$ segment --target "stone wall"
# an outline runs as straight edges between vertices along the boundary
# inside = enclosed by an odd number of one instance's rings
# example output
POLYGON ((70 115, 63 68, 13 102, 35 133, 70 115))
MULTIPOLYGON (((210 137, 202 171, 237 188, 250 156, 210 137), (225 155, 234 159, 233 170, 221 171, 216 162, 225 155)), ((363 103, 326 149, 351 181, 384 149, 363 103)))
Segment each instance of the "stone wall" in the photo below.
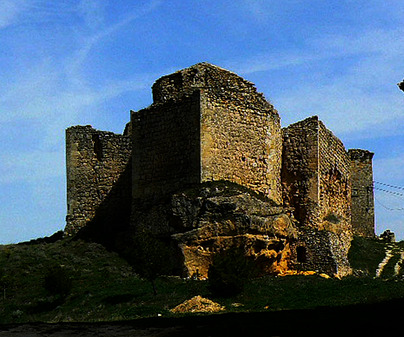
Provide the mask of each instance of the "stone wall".
POLYGON ((299 267, 303 269, 328 270, 340 275, 347 275, 350 271, 347 257, 352 237, 351 214, 351 191, 350 162, 349 157, 341 141, 328 130, 316 116, 291 125, 283 130, 283 147, 282 184, 284 188, 284 196, 285 204, 294 208, 294 214, 300 225, 300 235, 293 252, 296 262, 299 251, 304 252, 305 258, 299 267))
POLYGON ((214 180, 226 180, 238 183, 264 194, 280 204, 281 200, 280 181, 281 145, 280 120, 278 114, 252 84, 233 73, 218 67, 202 63, 158 79, 153 86, 153 104, 148 108, 132 113, 133 147, 133 195, 135 199, 147 198, 165 195, 191 184, 214 180))
POLYGON ((251 83, 232 73, 215 68, 209 72, 210 78, 216 86, 212 88, 202 90, 201 151, 202 181, 223 180, 234 182, 261 193, 280 204, 282 200, 280 178, 282 143, 282 139, 279 116, 277 112, 256 89, 251 83))
POLYGON ((330 275, 345 276, 351 274, 351 268, 347 256, 351 240, 347 241, 347 236, 337 234, 333 232, 325 230, 319 230, 312 228, 300 228, 299 233, 299 239, 291 244, 291 263, 290 268, 293 269, 307 271, 316 271, 330 275))
MULTIPOLYGON (((347 256, 352 237, 351 210, 355 235, 374 236, 373 192, 366 189, 372 185, 372 153, 362 150, 351 150, 348 155, 342 142, 332 134, 316 116, 291 125, 281 131, 279 114, 252 83, 229 71, 206 63, 200 63, 157 80, 153 86, 153 105, 139 111, 131 111, 131 119, 122 135, 94 130, 91 126, 77 126, 66 130, 67 159, 68 211, 66 233, 72 235, 91 222, 104 230, 104 234, 117 232, 117 226, 131 224, 152 231, 157 237, 183 234, 184 227, 179 228, 169 204, 172 196, 191 187, 225 181, 247 188, 275 208, 282 204, 290 222, 298 231, 298 236, 287 238, 287 260, 282 266, 295 263, 298 269, 308 270, 312 269, 340 275, 348 274, 350 270, 347 256), (353 178, 351 191, 351 170, 353 178), (132 208, 132 217, 128 219, 132 208)), ((223 240, 215 241, 220 247, 233 240, 232 235, 243 241, 253 233, 223 233, 223 240)), ((200 251, 199 243, 195 244, 190 245, 190 259, 200 251)), ((210 216, 205 219, 208 227, 217 220, 210 216)), ((187 225, 192 233, 195 223, 191 221, 187 225)), ((226 224, 234 225, 232 213, 226 224)))
POLYGON ((173 192, 182 187, 200 182, 200 99, 199 92, 195 92, 189 95, 184 96, 178 101, 170 100, 155 103, 146 109, 131 112, 133 143, 133 179, 132 184, 134 200, 159 198, 173 192))
POLYGON ((282 175, 283 197, 285 205, 295 208, 294 217, 303 225, 314 225, 319 222, 319 186, 318 182, 319 174, 319 152, 318 143, 319 125, 317 117, 312 117, 300 122, 293 124, 288 127, 283 129, 282 175))
POLYGON ((283 152, 282 183, 284 187, 284 197, 285 203, 295 208, 295 217, 302 225, 335 231, 346 230, 350 229, 351 214, 350 161, 342 142, 327 129, 321 121, 316 116, 291 125, 283 130, 283 152))
POLYGON ((356 149, 350 149, 348 152, 351 162, 352 188, 352 220, 353 234, 366 237, 375 237, 375 223, 373 182, 372 159, 374 154, 366 150, 356 149))
MULTIPOLYGON (((111 215, 116 215, 115 220, 120 219, 121 221, 130 214, 131 187, 131 170, 130 166, 131 150, 130 136, 95 130, 90 126, 77 126, 66 129, 66 156, 67 178, 67 212, 65 232, 69 236, 75 234, 94 219, 100 213, 111 215)), ((109 223, 110 228, 114 228, 114 223, 109 223)))
POLYGON ((319 123, 319 193, 319 215, 324 224, 324 228, 336 233, 347 232, 351 232, 351 184, 350 161, 348 154, 342 142, 329 130, 324 125, 320 120, 319 123))

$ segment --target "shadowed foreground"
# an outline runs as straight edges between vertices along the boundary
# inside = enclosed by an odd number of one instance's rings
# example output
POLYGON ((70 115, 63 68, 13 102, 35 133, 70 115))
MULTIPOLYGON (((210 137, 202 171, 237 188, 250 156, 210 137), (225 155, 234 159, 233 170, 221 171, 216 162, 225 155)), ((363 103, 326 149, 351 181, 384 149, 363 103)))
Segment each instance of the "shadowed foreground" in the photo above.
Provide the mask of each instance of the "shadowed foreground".
POLYGON ((204 316, 195 316, 176 318, 152 318, 121 322, 97 323, 61 323, 53 324, 37 323, 17 325, 6 325, 0 326, 0 336, 26 337, 41 336, 61 336, 65 337, 76 336, 163 336, 241 336, 261 335, 270 336, 301 336, 305 335, 348 336, 356 336, 371 332, 371 336, 378 334, 386 336, 388 332, 396 332, 399 327, 404 299, 398 299, 389 301, 366 305, 356 305, 341 307, 325 307, 308 310, 294 310, 265 313, 235 313, 204 316))

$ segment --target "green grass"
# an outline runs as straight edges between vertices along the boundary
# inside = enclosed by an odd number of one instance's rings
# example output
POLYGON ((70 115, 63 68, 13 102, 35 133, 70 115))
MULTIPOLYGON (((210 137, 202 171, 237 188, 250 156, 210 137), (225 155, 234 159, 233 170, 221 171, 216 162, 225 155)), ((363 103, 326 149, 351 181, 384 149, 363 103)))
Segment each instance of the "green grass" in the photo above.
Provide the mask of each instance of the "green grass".
POLYGON ((138 277, 127 262, 114 253, 108 251, 100 245, 81 241, 64 240, 51 244, 19 245, 0 246, 0 279, 4 280, 0 293, 0 323, 43 321, 49 322, 68 321, 94 321, 132 319, 141 317, 154 316, 160 313, 168 313, 169 309, 188 298, 206 292, 206 283, 188 281, 173 277, 159 278, 156 283, 158 294, 154 297, 152 286, 149 282, 138 277), (45 286, 45 277, 48 270, 55 266, 62 266, 72 285, 71 291, 65 296, 49 293, 45 286))
POLYGON ((368 276, 359 278, 355 277, 348 277, 341 279, 325 279, 317 275, 309 276, 264 277, 248 281, 242 294, 228 298, 212 297, 206 281, 186 280, 174 277, 162 277, 157 279, 156 284, 158 294, 154 297, 151 283, 137 276, 129 264, 115 253, 110 252, 98 244, 66 239, 49 244, 41 243, 30 245, 16 245, 0 246, 0 323, 79 321, 87 322, 125 320, 161 315, 166 316, 177 316, 168 311, 185 300, 197 295, 209 298, 223 305, 231 312, 250 312, 313 308, 321 306, 330 306, 369 303, 404 297, 404 283, 401 276, 392 278, 402 244, 393 245, 395 254, 386 266, 381 278, 374 278, 376 268, 384 257, 386 245, 379 241, 369 239, 355 238, 349 255, 353 268, 367 271, 368 276), (56 266, 62 268, 65 276, 71 280, 71 290, 65 295, 52 294, 46 289, 44 281, 46 272, 56 266))
POLYGON ((366 274, 370 276, 375 276, 376 270, 379 264, 383 259, 385 255, 386 244, 378 239, 365 238, 361 237, 354 237, 354 238, 351 244, 351 248, 348 255, 349 260, 352 268, 362 270, 366 274))
POLYGON ((228 308, 231 301, 244 303, 243 311, 262 311, 266 306, 270 310, 304 309, 325 306, 335 306, 364 303, 371 303, 404 296, 404 283, 400 282, 369 278, 357 278, 351 277, 340 280, 336 279, 325 279, 315 275, 313 276, 268 277, 252 281, 238 298, 226 302, 228 308))

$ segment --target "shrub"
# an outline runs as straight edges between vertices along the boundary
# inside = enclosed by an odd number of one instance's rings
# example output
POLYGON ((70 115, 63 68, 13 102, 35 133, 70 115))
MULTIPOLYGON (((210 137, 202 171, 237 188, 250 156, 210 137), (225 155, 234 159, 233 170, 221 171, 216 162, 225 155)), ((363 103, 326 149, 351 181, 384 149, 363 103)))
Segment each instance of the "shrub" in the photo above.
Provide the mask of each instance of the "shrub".
POLYGON ((328 221, 334 224, 339 224, 341 221, 340 217, 333 213, 328 213, 324 218, 324 220, 328 221))
POLYGON ((221 297, 230 297, 238 294, 243 291, 245 283, 255 275, 255 268, 252 261, 246 257, 243 250, 239 248, 233 248, 226 251, 219 253, 214 256, 212 264, 209 269, 208 274, 208 279, 209 289, 214 296, 221 297))
POLYGON ((365 275, 372 275, 374 276, 379 264, 385 256, 385 243, 376 239, 372 238, 367 238, 356 236, 354 236, 348 255, 348 258, 352 268, 361 270, 365 271, 365 275))
POLYGON ((71 292, 72 286, 72 282, 68 274, 65 269, 60 266, 54 266, 49 269, 45 275, 44 282, 44 286, 47 291, 52 295, 58 295, 62 297, 66 296, 71 292))
POLYGON ((131 235, 129 240, 130 244, 123 254, 125 258, 133 267, 140 276, 150 281, 153 289, 154 295, 156 295, 157 291, 155 281, 159 276, 172 273, 172 262, 170 258, 171 252, 168 245, 166 244, 159 238, 147 231, 140 231, 131 235))

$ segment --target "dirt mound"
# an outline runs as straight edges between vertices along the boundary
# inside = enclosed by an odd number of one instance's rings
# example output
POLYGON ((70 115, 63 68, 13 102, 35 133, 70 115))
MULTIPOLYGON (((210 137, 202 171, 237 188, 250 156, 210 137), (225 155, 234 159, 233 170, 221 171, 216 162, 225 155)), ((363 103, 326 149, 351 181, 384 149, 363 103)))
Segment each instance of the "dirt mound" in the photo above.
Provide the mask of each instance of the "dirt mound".
POLYGON ((197 296, 185 301, 177 306, 170 311, 176 313, 186 313, 193 312, 198 313, 196 312, 204 313, 204 312, 208 313, 217 312, 225 310, 225 307, 208 299, 204 298, 200 296, 197 296))

